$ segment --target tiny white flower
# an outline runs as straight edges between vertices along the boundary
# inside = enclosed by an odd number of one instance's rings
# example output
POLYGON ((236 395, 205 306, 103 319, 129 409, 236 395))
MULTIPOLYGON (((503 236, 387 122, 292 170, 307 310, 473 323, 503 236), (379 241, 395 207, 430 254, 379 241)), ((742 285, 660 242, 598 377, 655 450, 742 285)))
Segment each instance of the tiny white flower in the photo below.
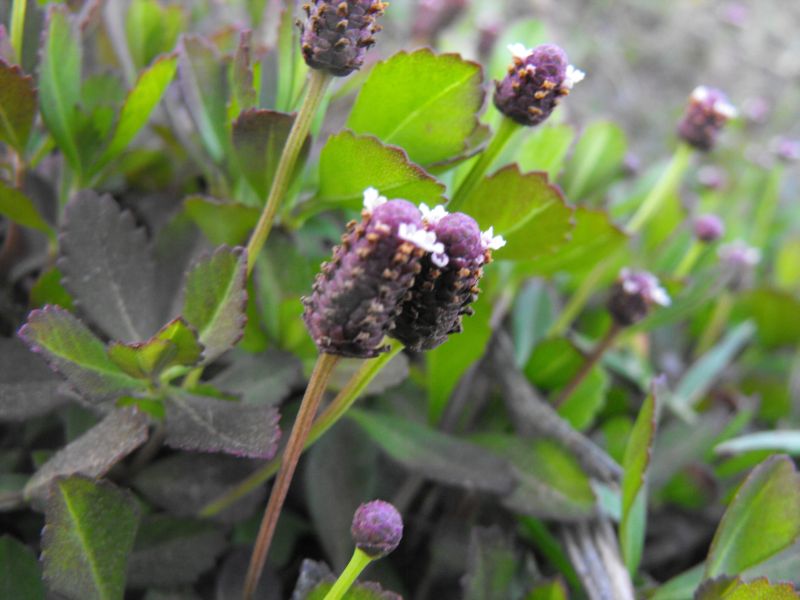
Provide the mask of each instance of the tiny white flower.
POLYGON ((519 59, 524 60, 531 54, 532 50, 526 47, 520 43, 514 43, 507 46, 507 47, 512 56, 519 59))
POLYGON ((708 98, 709 94, 709 89, 705 86, 698 86, 692 91, 690 98, 698 102, 703 102, 708 98))
POLYGON ((566 69, 565 77, 563 83, 564 87, 571 90, 573 86, 581 81, 585 78, 585 73, 572 65, 568 65, 566 69))
POLYGON ((437 242, 435 232, 418 228, 415 224, 401 223, 398 228, 398 236, 402 239, 410 242, 422 249, 433 254, 444 254, 444 246, 441 242, 437 242))
POLYGON ((735 241, 724 245, 719 248, 718 254, 722 259, 726 260, 735 265, 755 266, 761 261, 761 251, 757 248, 749 246, 744 242, 740 240, 735 241))
POLYGON ((371 213, 376 208, 387 201, 386 197, 380 195, 378 191, 372 187, 370 187, 363 191, 363 206, 366 211, 371 213))
POLYGON ((486 249, 498 250, 507 244, 504 238, 500 235, 495 236, 493 232, 493 227, 491 227, 482 233, 481 238, 482 246, 486 249))
POLYGON ((619 278, 624 292, 631 295, 640 294, 650 302, 663 306, 670 306, 671 300, 665 289, 661 286, 657 277, 650 273, 645 271, 634 271, 626 267, 620 270, 619 278))
POLYGON ((437 267, 442 268, 446 266, 449 262, 449 258, 446 253, 442 252, 443 253, 434 253, 430 256, 432 261, 437 267))
POLYGON ((714 104, 714 111, 723 116, 729 119, 735 118, 738 114, 737 109, 731 104, 723 100, 717 100, 714 104))
POLYGON ((671 299, 662 286, 657 286, 650 291, 650 297, 653 302, 662 306, 669 306, 671 303, 671 299))
POLYGON ((430 225, 435 225, 443 218, 449 214, 443 205, 436 205, 431 209, 424 203, 420 203, 419 208, 422 214, 422 221, 430 225))

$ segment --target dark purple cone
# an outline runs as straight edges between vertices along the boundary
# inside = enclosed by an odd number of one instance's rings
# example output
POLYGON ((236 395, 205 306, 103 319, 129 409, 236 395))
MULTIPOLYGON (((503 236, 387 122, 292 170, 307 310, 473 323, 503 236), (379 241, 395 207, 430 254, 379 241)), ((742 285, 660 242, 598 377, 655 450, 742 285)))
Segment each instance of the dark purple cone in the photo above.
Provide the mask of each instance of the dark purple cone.
POLYGON ((384 336, 389 332, 400 309, 400 303, 413 284, 415 276, 420 270, 420 259, 426 251, 398 236, 399 225, 406 223, 422 229, 419 209, 410 202, 403 200, 391 200, 374 208, 371 213, 364 211, 362 222, 350 222, 340 245, 335 247, 331 261, 324 263, 315 281, 312 294, 304 299, 304 321, 320 352, 358 358, 373 358, 386 349, 380 345, 384 336))
POLYGON ((375 500, 361 505, 355 512, 351 528, 351 533, 357 547, 373 559, 380 558, 387 555, 396 549, 402 539, 403 529, 403 523, 401 515, 393 505, 387 502, 379 500, 375 500))
POLYGON ((700 241, 706 243, 710 243, 715 241, 724 235, 725 227, 723 222, 717 215, 711 214, 705 214, 697 217, 694 221, 693 226, 695 237, 700 241))
POLYGON ((709 151, 714 147, 717 137, 727 121, 737 113, 723 92, 715 88, 700 86, 694 90, 690 97, 686 110, 677 128, 679 136, 688 144, 701 151, 709 151))
POLYGON ((451 333, 462 331, 462 316, 472 314, 471 303, 476 300, 479 292, 478 283, 483 274, 482 265, 490 260, 489 251, 484 249, 478 224, 468 214, 454 213, 443 217, 432 228, 437 237, 437 241, 443 244, 450 261, 443 267, 437 266, 432 255, 426 255, 421 262, 422 268, 396 322, 392 336, 414 351, 429 350, 443 343, 451 333))
POLYGON ((307 18, 305 22, 301 22, 301 48, 305 61, 311 68, 325 71, 336 76, 345 76, 360 68, 364 61, 366 50, 375 43, 374 35, 380 31, 381 26, 376 23, 376 19, 383 14, 387 4, 378 0, 313 0, 303 5, 307 18))
POLYGON ((612 317, 617 324, 623 326, 631 326, 646 317, 652 304, 669 305, 670 299, 664 290, 660 286, 657 278, 648 272, 623 269, 618 280, 612 288, 607 307, 612 317))
POLYGON ((500 82, 495 82, 494 105, 505 115, 519 124, 530 126, 535 126, 547 119, 559 102, 561 97, 569 94, 572 83, 567 77, 568 63, 566 54, 559 46, 549 44, 536 47, 524 58, 516 54, 505 78, 500 82))

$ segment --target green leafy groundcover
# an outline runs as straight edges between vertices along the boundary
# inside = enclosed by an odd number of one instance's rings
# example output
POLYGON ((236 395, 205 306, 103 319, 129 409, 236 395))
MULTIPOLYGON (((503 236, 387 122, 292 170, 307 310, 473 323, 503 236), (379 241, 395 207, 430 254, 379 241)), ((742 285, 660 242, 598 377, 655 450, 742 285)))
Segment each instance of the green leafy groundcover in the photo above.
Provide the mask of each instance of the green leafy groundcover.
MULTIPOLYGON (((685 90, 664 76, 657 106, 621 91, 648 87, 597 39, 601 30, 561 31, 549 9, 527 20, 511 2, 399 2, 378 19, 385 30, 358 42, 365 64, 347 77, 319 78, 302 59, 320 26, 346 31, 363 2, 310 2, 315 21, 294 27, 307 13, 294 2, 235 1, 11 2, 0 11, 0 599, 239 599, 263 508, 317 354, 301 315, 316 274, 352 218, 358 220, 366 188, 428 208, 452 202, 506 244, 476 268, 480 289, 459 290, 473 312, 441 347, 414 353, 394 342, 392 353, 369 361, 341 360, 335 368, 281 517, 254 598, 326 598, 354 549, 349 527, 358 504, 380 497, 394 503, 406 523, 401 546, 363 573, 344 598, 736 600, 797 598, 800 581, 800 426, 797 389, 800 292, 800 222, 790 194, 797 189, 797 141, 771 139, 787 128, 778 109, 767 123, 735 117, 705 154, 657 131, 674 131, 685 90), (506 44, 534 45, 561 39, 575 63, 593 67, 549 119, 533 128, 513 124, 495 108, 493 79, 544 76, 513 61, 506 44), (606 306, 621 267, 652 272, 672 299, 668 307, 651 303, 632 327, 617 326, 606 306), (698 240, 694 219, 711 212, 725 223, 719 240, 698 240), (646 103, 657 128, 617 115, 622 97, 628 104, 646 103), (253 241, 268 215, 273 225, 264 245, 253 241)), ((748 105, 738 78, 730 101, 748 105)), ((692 65, 690 70, 724 80, 724 74, 692 65)), ((756 58, 737 63, 737 77, 747 73, 756 58)), ((640 48, 617 49, 633 64, 640 48)), ((778 60, 769 87, 780 89, 778 60)))

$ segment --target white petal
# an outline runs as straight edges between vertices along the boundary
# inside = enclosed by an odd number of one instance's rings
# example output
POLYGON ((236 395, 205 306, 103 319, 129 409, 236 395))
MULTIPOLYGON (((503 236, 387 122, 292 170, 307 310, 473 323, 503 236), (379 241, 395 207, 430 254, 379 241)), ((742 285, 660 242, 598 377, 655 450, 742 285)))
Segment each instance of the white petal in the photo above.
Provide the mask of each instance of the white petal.
POLYGON ((443 205, 436 205, 431 209, 424 203, 420 203, 419 208, 422 214, 422 219, 426 224, 435 225, 443 218, 449 214, 443 205))
POLYGON ((506 245, 504 238, 500 235, 495 236, 493 232, 493 227, 491 227, 485 231, 481 235, 482 248, 495 250, 499 249, 506 245))
POLYGON ((653 302, 662 306, 668 306, 671 304, 671 300, 669 296, 665 290, 662 287, 658 286, 651 291, 650 297, 653 302))
POLYGON ((387 201, 386 197, 380 195, 378 191, 374 187, 370 187, 363 191, 363 206, 366 211, 371 212, 376 208, 387 201))
POLYGON ((709 89, 705 86, 698 86, 692 91, 690 98, 698 102, 702 102, 708 97, 709 93, 709 89))
POLYGON ((585 73, 572 65, 568 65, 567 67, 563 84, 567 89, 572 89, 573 86, 581 81, 585 78, 585 73))
POLYGON ((434 253, 430 256, 432 261, 437 267, 442 268, 446 266, 449 262, 449 258, 446 253, 434 253))
POLYGON ((725 101, 719 100, 714 104, 714 111, 723 116, 729 119, 735 118, 738 114, 737 109, 731 104, 725 101))
POLYGON ((436 254, 440 254, 444 253, 444 246, 441 242, 437 242, 435 232, 417 228, 415 224, 401 223, 398 228, 398 236, 402 239, 410 242, 428 252, 436 254))
POLYGON ((514 43, 507 46, 510 53, 516 58, 524 60, 531 54, 532 50, 526 47, 520 43, 514 43))

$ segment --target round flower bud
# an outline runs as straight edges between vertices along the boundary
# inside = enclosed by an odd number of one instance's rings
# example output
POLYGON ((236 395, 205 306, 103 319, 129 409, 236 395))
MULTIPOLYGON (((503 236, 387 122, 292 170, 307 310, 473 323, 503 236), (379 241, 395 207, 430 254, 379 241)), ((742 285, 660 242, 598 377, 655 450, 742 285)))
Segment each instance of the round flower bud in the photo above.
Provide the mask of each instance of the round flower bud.
POLYGON ((724 235, 725 229, 724 222, 717 216, 713 214, 705 214, 699 216, 694 220, 693 227, 695 237, 700 241, 706 243, 710 243, 715 241, 724 235))
POLYGON ((522 125, 535 126, 547 119, 559 102, 561 97, 567 95, 575 83, 584 79, 584 73, 568 64, 566 53, 558 46, 550 44, 539 46, 531 50, 519 44, 508 46, 514 58, 505 78, 500 82, 495 82, 494 104, 505 116, 522 125))
POLYGON ((360 68, 364 61, 366 50, 375 43, 374 34, 380 31, 381 26, 376 23, 376 18, 382 15, 387 4, 378 0, 313 0, 303 5, 308 19, 300 23, 301 31, 301 48, 305 62, 313 69, 322 70, 336 76, 345 76, 360 68))
POLYGON ((438 241, 442 243, 448 260, 444 263, 435 255, 426 256, 421 262, 422 267, 409 294, 403 304, 392 335, 410 349, 416 351, 429 350, 442 344, 450 334, 461 332, 463 315, 471 315, 473 311, 469 305, 476 300, 479 293, 478 283, 483 274, 483 264, 491 260, 491 250, 506 244, 501 236, 492 236, 492 230, 483 235, 473 217, 460 213, 448 214, 441 205, 430 210, 424 203, 421 207, 424 222, 436 235, 438 241))
POLYGON ((682 119, 678 125, 678 134, 688 144, 701 151, 708 151, 712 149, 720 132, 728 120, 736 116, 736 110, 728 101, 724 93, 718 89, 703 86, 699 86, 692 92, 685 112, 682 119))
POLYGON ((653 304, 664 306, 670 305, 670 299, 665 290, 661 287, 657 278, 648 272, 642 271, 633 271, 627 268, 622 270, 617 282, 613 286, 607 307, 617 325, 626 326, 633 325, 647 316, 650 308, 653 304))
POLYGON ((407 294, 421 268, 420 259, 428 252, 441 255, 444 247, 436 241, 435 234, 424 229, 421 222, 421 214, 415 205, 405 200, 387 200, 372 189, 365 191, 365 206, 360 223, 350 222, 340 244, 335 248, 331 260, 323 265, 315 281, 312 294, 304 299, 304 321, 320 352, 358 358, 373 358, 386 349, 380 346, 382 339, 394 326, 395 319, 401 308, 400 303, 407 294))
POLYGON ((402 538, 403 530, 403 523, 401 515, 393 505, 381 500, 375 500, 361 505, 355 512, 351 528, 351 533, 357 547, 371 558, 376 559, 387 555, 397 548, 402 538))

